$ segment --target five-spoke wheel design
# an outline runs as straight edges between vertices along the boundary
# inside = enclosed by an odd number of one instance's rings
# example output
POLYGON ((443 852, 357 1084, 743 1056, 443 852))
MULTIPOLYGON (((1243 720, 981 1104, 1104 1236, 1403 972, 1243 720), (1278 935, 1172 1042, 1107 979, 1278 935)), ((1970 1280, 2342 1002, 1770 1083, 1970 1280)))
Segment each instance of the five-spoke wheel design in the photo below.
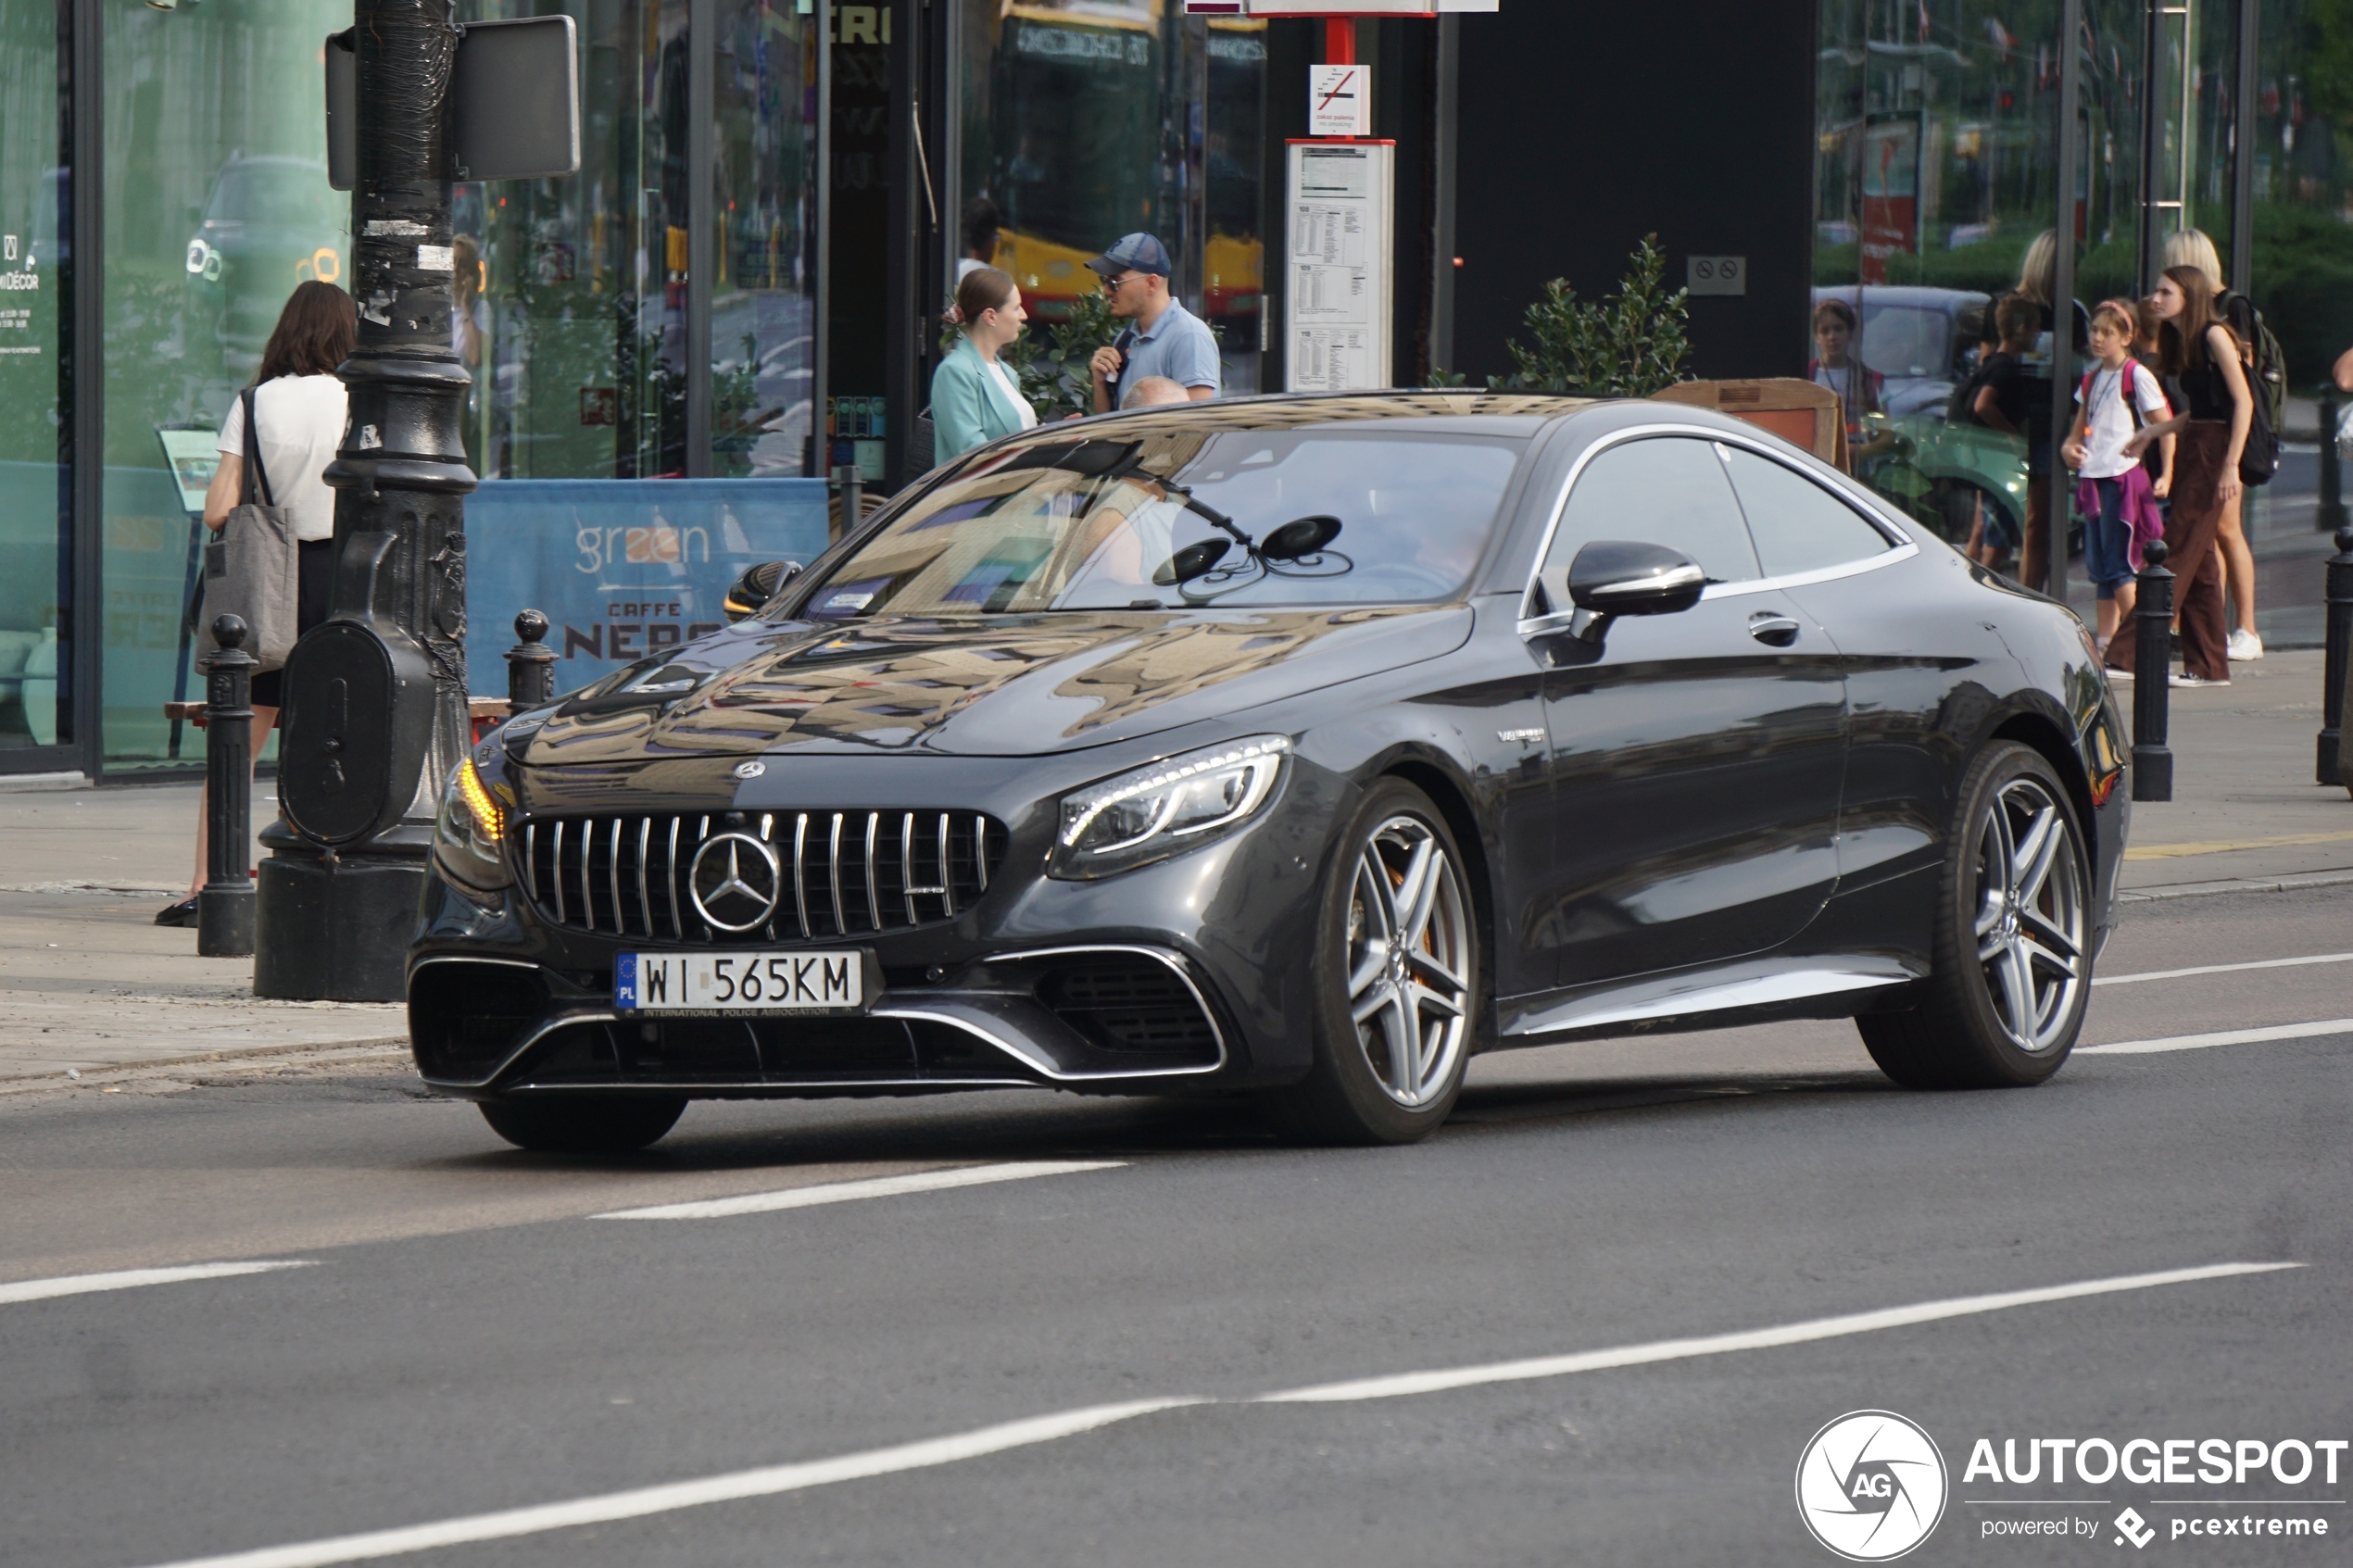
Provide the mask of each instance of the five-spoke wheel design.
POLYGON ((2022 743, 1997 739, 1973 758, 1963 777, 1935 898, 1932 972, 1901 994, 1906 1007, 1861 1013, 1856 1024, 1872 1057, 1894 1082, 1915 1088, 2021 1086, 2048 1079, 2069 1055, 2085 1015, 2091 963, 2091 862, 2071 797, 2050 760, 2022 743))
POLYGON ((1416 1109, 1429 1104, 1451 1086, 1465 1046, 1471 979, 1470 917, 1459 872, 1446 847, 1428 825, 1416 816, 1400 814, 1383 821, 1366 842, 1354 867, 1345 929, 1347 991, 1358 1043, 1378 1085, 1400 1106, 1416 1109))
POLYGON ((1977 847, 1978 901, 1973 935, 1995 1017, 2016 1047, 2033 1054, 2054 1049, 2074 1033, 2077 997, 2085 981, 2085 888, 2069 813, 2041 779, 2023 775, 2003 784, 1984 816, 1977 847))

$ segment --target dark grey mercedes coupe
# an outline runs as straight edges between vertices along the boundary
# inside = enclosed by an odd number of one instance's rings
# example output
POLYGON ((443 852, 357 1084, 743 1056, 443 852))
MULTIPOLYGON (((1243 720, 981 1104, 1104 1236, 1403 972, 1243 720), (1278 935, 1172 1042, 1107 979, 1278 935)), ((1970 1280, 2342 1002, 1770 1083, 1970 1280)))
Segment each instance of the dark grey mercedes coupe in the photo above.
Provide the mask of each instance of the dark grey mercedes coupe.
POLYGON ((2033 1085, 2057 1070, 2078 1034, 2127 835, 2123 727, 2082 627, 2067 609, 1986 573, 1831 468, 1743 422, 1680 405, 1433 392, 1228 401, 1092 419, 996 442, 926 477, 816 561, 748 573, 740 622, 507 721, 449 779, 409 978, 410 1033, 421 1073, 527 1148, 627 1149, 660 1138, 690 1098, 914 1094, 996 1086, 1251 1096, 1301 1137, 1403 1143, 1445 1122, 1471 1056, 1491 1049, 1799 1017, 1851 1016, 1886 1073, 1913 1087, 2033 1085))

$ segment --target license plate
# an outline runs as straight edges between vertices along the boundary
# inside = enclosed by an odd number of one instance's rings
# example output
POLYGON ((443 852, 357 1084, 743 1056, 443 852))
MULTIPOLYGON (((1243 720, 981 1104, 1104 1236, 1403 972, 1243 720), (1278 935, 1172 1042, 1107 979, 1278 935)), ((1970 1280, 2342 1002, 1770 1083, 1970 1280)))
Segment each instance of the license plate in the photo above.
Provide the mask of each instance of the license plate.
POLYGON ((616 965, 615 996, 617 1009, 634 1011, 799 1013, 857 1011, 869 1006, 867 977, 870 956, 862 950, 830 951, 644 953, 621 955, 616 965))

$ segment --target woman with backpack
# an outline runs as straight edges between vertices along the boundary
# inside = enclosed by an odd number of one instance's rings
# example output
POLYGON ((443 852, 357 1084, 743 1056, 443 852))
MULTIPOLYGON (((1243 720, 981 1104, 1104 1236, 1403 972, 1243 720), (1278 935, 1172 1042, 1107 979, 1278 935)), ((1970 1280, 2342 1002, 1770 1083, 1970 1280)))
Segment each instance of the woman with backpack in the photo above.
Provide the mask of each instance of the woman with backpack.
MULTIPOLYGON (((2255 376, 2257 430, 2249 441, 2258 446, 2267 445, 2276 427, 2265 376, 2277 373, 2276 368, 2260 365, 2266 332, 2252 301, 2226 286, 2223 268, 2211 238, 2200 230, 2187 229, 2168 234, 2164 246, 2165 268, 2191 267, 2198 270, 2210 292, 2213 313, 2238 336, 2255 376)), ((2221 521, 2218 539, 2223 556, 2229 593, 2237 623, 2229 639, 2229 658, 2237 662, 2262 659, 2264 649, 2257 630, 2255 562, 2243 525, 2244 495, 2231 501, 2221 521)))
MULTIPOLYGON (((2145 423, 2123 446, 2124 455, 2135 458, 2169 433, 2176 437, 2169 475, 2170 512, 2165 532, 2169 560, 2175 568, 2185 674, 2172 678, 2177 684, 2198 686, 2231 683, 2218 537, 2221 516, 2244 493, 2241 465, 2254 420, 2254 396, 2243 365, 2244 345, 2234 331, 2214 314, 2214 300, 2204 273, 2193 266, 2168 268, 2153 294, 2163 369, 2182 388, 2185 408, 2171 419, 2145 423)), ((2113 672, 2133 673, 2137 638, 2119 635, 2108 646, 2106 664, 2113 672)))
MULTIPOLYGON (((346 422, 346 388, 334 372, 356 346, 356 314, 351 296, 336 285, 313 280, 297 283, 265 346, 256 381, 227 415, 217 443, 220 460, 205 495, 204 522, 217 533, 249 495, 290 514, 297 550, 296 635, 325 620, 330 608, 335 494, 323 483, 323 470, 335 455, 346 422)), ((252 754, 257 759, 282 707, 282 671, 274 669, 253 675, 250 687, 252 754)), ((188 897, 167 907, 155 917, 157 925, 195 927, 198 893, 208 877, 208 811, 200 796, 194 874, 188 897)))

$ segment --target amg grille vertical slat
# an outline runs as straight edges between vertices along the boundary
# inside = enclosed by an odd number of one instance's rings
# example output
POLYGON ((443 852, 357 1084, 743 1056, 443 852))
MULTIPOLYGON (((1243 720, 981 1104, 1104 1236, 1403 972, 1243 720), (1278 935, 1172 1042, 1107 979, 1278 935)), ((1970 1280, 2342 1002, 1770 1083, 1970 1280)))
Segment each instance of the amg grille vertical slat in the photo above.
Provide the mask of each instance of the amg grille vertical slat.
POLYGON ((597 928, 597 918, 593 897, 594 886, 591 869, 595 838, 595 822, 591 821, 581 824, 580 892, 582 908, 587 929, 593 933, 597 928))
POLYGON ((844 813, 837 812, 832 815, 829 849, 830 886, 832 900, 833 935, 845 935, 849 933, 841 885, 840 847, 844 813))
POLYGON ((805 941, 814 936, 810 921, 806 886, 806 843, 810 814, 802 812, 797 816, 794 838, 792 866, 793 884, 800 935, 805 941))
POLYGON ((641 818, 637 847, 636 881, 640 918, 647 937, 651 940, 656 935, 652 905, 650 900, 648 876, 652 817, 641 818))
POLYGON ((988 820, 985 815, 975 815, 974 834, 975 857, 977 884, 981 892, 986 893, 988 882, 987 834, 988 820))
POLYGON ((913 857, 915 812, 902 812, 900 841, 901 882, 908 922, 911 926, 921 923, 921 918, 915 903, 917 880, 913 872, 913 857))
POLYGON ((551 855, 552 864, 551 882, 555 917, 558 925, 567 924, 566 908, 563 893, 562 854, 566 824, 560 821, 554 826, 551 855))
POLYGON ((540 895, 537 874, 536 849, 537 823, 529 822, 523 828, 523 847, 527 885, 535 898, 540 895))
POLYGON ((677 939, 684 940, 685 936, 678 888, 678 839, 682 819, 673 815, 670 822, 667 859, 665 869, 665 884, 673 933, 677 939))
POLYGON ((612 822, 608 880, 612 900, 615 933, 621 935, 627 935, 622 897, 621 859, 623 825, 623 820, 617 816, 612 822))
MULTIPOLYGON (((759 824, 759 836, 762 842, 774 847, 774 830, 775 819, 774 814, 761 814, 759 824)), ((771 941, 777 940, 777 909, 771 908, 768 922, 764 928, 764 935, 771 941)), ((781 888, 777 888, 779 902, 781 901, 781 888)))
POLYGON ((877 871, 877 841, 881 813, 870 810, 866 826, 864 847, 864 876, 867 897, 867 916, 871 929, 878 932, 884 929, 877 871))
POLYGON ((952 918, 957 914, 950 848, 950 813, 943 811, 938 814, 937 834, 937 862, 939 893, 942 899, 944 918, 952 918))

